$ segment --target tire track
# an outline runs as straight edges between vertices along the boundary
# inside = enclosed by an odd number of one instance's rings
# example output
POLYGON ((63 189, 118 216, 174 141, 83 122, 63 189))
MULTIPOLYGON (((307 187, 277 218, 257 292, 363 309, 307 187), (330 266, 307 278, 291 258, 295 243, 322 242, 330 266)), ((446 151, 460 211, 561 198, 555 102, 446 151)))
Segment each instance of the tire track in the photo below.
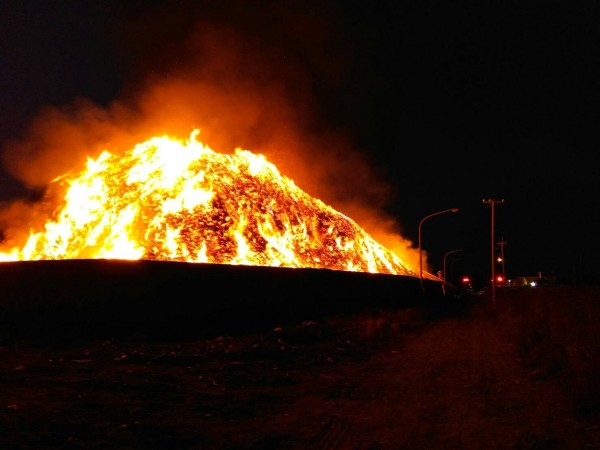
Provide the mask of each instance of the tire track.
POLYGON ((371 358, 360 366, 343 368, 345 386, 337 391, 338 407, 311 440, 311 448, 360 449, 438 449, 441 443, 447 448, 480 449, 532 448, 536 445, 565 445, 560 436, 568 431, 567 406, 558 388, 550 382, 535 382, 523 367, 514 347, 500 332, 493 318, 479 313, 472 317, 442 318, 428 324, 419 332, 392 336, 384 346, 374 348, 371 358))

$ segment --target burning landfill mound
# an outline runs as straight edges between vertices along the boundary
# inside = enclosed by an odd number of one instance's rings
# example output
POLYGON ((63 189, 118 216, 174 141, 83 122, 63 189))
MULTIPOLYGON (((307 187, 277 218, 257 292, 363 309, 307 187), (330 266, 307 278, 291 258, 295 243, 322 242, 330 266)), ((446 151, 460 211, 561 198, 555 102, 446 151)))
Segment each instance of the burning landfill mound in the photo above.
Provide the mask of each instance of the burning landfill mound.
MULTIPOLYGON (((330 97, 314 86, 343 87, 346 69, 353 67, 353 59, 333 50, 340 30, 300 2, 298 10, 284 20, 269 20, 266 28, 246 20, 255 7, 238 4, 233 9, 219 3, 214 18, 199 5, 195 13, 184 8, 190 22, 184 27, 167 26, 170 10, 156 10, 149 15, 145 4, 139 14, 121 16, 123 34, 102 35, 125 53, 117 59, 131 64, 116 90, 88 99, 88 84, 79 87, 63 106, 41 103, 30 123, 1 144, 0 167, 28 190, 21 196, 0 201, 0 261, 87 259, 149 260, 291 268, 307 268, 417 276, 421 253, 399 233, 401 226, 384 212, 383 202, 390 198, 386 180, 371 171, 370 158, 355 150, 355 136, 344 127, 332 126, 326 103, 330 97), (129 48, 121 41, 135 35, 144 38, 129 48), (307 27, 319 33, 306 33, 307 27)), ((282 11, 275 1, 272 13, 277 17, 282 11)))
POLYGON ((416 276, 415 271, 396 254, 380 244, 352 220, 299 188, 261 155, 237 148, 234 154, 219 154, 196 139, 199 131, 194 131, 186 142, 166 136, 153 137, 118 156, 104 150, 97 159, 88 158, 86 169, 80 173, 63 175, 52 182, 47 192, 64 192, 58 206, 46 221, 42 230, 32 230, 25 244, 0 253, 0 259, 7 261, 27 260, 102 259, 153 260, 298 268, 312 268, 416 276))

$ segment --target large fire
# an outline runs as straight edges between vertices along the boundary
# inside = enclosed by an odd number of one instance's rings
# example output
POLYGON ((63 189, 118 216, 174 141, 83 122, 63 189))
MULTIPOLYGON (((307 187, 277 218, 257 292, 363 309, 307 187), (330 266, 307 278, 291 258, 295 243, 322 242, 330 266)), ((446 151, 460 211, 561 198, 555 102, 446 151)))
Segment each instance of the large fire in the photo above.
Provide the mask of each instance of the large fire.
POLYGON ((52 182, 65 187, 64 199, 41 231, 33 230, 23 246, 0 254, 2 260, 108 259, 152 260, 299 268, 313 268, 416 276, 415 272, 397 255, 378 243, 354 221, 298 188, 292 180, 280 174, 277 168, 263 156, 239 149, 229 155, 217 153, 197 140, 198 131, 194 131, 186 142, 165 136, 151 138, 119 156, 104 151, 97 159, 88 158, 86 169, 80 173, 64 175, 52 182))

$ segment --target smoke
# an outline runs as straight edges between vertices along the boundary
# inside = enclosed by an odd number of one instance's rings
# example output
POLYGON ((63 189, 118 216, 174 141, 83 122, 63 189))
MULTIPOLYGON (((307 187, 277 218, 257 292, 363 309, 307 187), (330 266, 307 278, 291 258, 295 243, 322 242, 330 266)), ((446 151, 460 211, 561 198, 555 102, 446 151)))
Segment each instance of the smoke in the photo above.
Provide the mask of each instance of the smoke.
MULTIPOLYGON (((390 187, 371 169, 367 154, 355 148, 348 130, 335 127, 322 102, 331 100, 354 63, 332 5, 320 2, 286 2, 285 8, 278 2, 264 5, 260 17, 247 2, 228 2, 227 14, 211 10, 195 10, 189 2, 189 16, 201 14, 200 20, 175 21, 163 7, 124 21, 122 30, 113 30, 112 37, 118 41, 121 61, 134 60, 127 72, 129 76, 117 98, 102 106, 82 97, 67 105, 44 107, 28 126, 21 138, 4 143, 1 160, 8 171, 32 189, 39 189, 66 172, 82 170, 88 157, 97 157, 103 149, 118 153, 154 135, 167 135, 186 138, 195 127, 201 130, 199 139, 216 151, 227 153, 239 147, 263 154, 302 189, 350 217, 387 247, 405 256, 412 245, 399 235, 397 223, 382 212, 389 197, 390 187)), ((40 225, 40 205, 20 202, 4 206, 0 214, 5 236, 40 225)), ((43 211, 53 209, 46 198, 43 211)))

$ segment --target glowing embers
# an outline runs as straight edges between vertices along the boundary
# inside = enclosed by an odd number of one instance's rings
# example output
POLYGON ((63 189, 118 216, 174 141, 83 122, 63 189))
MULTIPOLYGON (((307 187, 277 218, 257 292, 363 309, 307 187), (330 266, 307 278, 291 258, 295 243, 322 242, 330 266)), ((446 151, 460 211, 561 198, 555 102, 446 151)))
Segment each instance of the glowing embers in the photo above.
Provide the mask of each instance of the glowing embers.
POLYGON ((65 187, 65 193, 53 216, 47 220, 42 231, 32 232, 23 248, 3 255, 4 259, 34 260, 41 259, 138 259, 323 269, 409 275, 415 274, 399 257, 378 243, 352 220, 298 188, 292 180, 281 175, 276 168, 261 155, 239 149, 229 155, 217 153, 197 140, 198 131, 193 131, 189 141, 184 142, 164 136, 151 138, 119 156, 104 151, 97 159, 88 159, 87 168, 82 173, 65 175, 53 183, 65 187))

